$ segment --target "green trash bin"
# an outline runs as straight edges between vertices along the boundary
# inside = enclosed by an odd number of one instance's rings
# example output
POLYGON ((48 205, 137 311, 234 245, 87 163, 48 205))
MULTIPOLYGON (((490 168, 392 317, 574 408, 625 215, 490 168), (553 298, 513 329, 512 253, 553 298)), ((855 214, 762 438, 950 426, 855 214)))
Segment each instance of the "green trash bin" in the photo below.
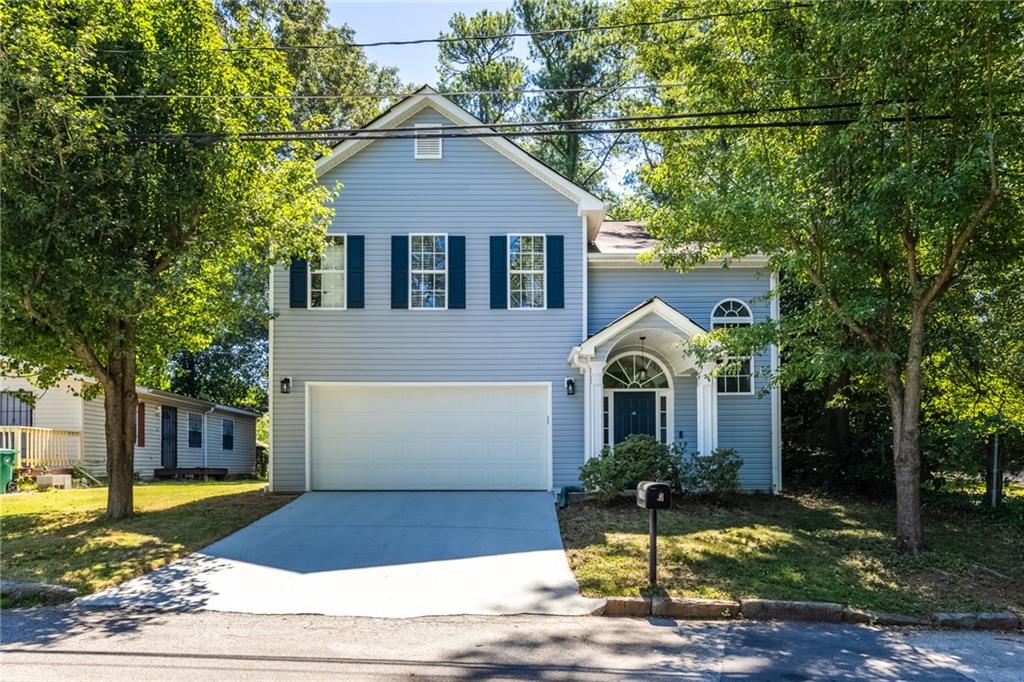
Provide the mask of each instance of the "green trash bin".
POLYGON ((18 486, 14 481, 14 474, 15 464, 17 460, 17 451, 10 449, 0 449, 0 492, 15 492, 18 486))

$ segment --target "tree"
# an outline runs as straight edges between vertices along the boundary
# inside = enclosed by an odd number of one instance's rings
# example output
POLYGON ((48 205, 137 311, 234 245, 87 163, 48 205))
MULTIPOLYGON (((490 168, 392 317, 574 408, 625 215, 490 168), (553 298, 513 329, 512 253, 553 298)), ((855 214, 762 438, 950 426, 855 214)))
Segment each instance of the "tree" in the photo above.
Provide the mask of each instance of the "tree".
POLYGON ((2 352, 42 368, 50 378, 61 371, 85 372, 96 378, 105 398, 109 519, 132 514, 137 373, 162 365, 173 350, 209 344, 209 331, 239 312, 231 295, 239 267, 267 268, 272 257, 315 251, 322 238, 328 192, 316 183, 312 147, 236 141, 231 135, 237 131, 287 128, 291 111, 288 100, 205 99, 187 98, 114 100, 114 94, 166 93, 253 95, 288 93, 291 80, 280 53, 268 50, 224 51, 229 39, 232 47, 269 47, 267 33, 249 25, 222 35, 210 5, 199 0, 142 0, 129 4, 113 0, 55 6, 43 0, 28 0, 9 6, 0 17, 3 55, 0 153, 6 161, 1 185, 6 204, 0 306, 4 322, 2 352), (187 131, 212 133, 196 139, 172 135, 187 131))
POLYGON ((449 21, 450 33, 441 33, 440 38, 447 40, 458 38, 458 42, 443 42, 439 44, 439 64, 437 68, 441 92, 476 91, 487 91, 486 95, 451 95, 451 99, 483 121, 490 123, 500 121, 517 108, 525 80, 525 69, 523 61, 511 54, 515 46, 515 38, 505 36, 514 31, 517 21, 511 11, 494 12, 483 10, 470 17, 460 12, 455 13, 449 21), (499 36, 488 40, 472 39, 484 36, 499 36))
MULTIPOLYGON (((622 35, 611 31, 585 31, 568 33, 549 33, 530 36, 530 56, 538 65, 529 78, 530 85, 550 91, 531 99, 525 108, 528 115, 539 120, 570 120, 605 117, 614 114, 619 97, 616 88, 628 81, 626 52, 622 35)), ((570 134, 539 137, 530 150, 573 181, 594 190, 602 182, 601 172, 621 138, 570 134)), ((516 0, 513 10, 525 31, 533 33, 571 27, 599 26, 604 10, 597 0, 516 0)), ((582 124, 562 124, 554 127, 562 130, 595 127, 582 124)))
MULTIPOLYGON (((700 118, 699 123, 755 124, 795 121, 797 125, 706 130, 651 135, 662 146, 662 160, 641 173, 650 192, 661 199, 650 226, 663 239, 660 253, 666 264, 682 268, 717 254, 767 253, 786 286, 808 286, 816 293, 810 305, 759 339, 783 342, 784 368, 779 378, 825 380, 846 370, 875 377, 884 387, 891 417, 897 500, 897 546, 914 554, 924 550, 920 511, 920 438, 922 393, 928 377, 925 359, 935 340, 933 323, 937 304, 973 273, 999 270, 1020 247, 1022 173, 1021 78, 1022 7, 1009 3, 915 3, 853 2, 786 5, 721 2, 701 7, 708 19, 647 27, 638 38, 638 63, 650 80, 686 82, 683 88, 666 90, 651 112, 667 113, 786 107, 793 109, 771 114, 700 118)), ((663 0, 631 0, 629 15, 643 20, 677 16, 674 3, 663 0)))
POLYGON ((404 91, 396 68, 380 66, 368 60, 363 49, 352 47, 354 32, 348 25, 333 26, 330 22, 330 13, 324 0, 217 0, 218 15, 226 30, 230 31, 242 26, 261 28, 269 32, 275 46, 294 48, 285 51, 285 63, 293 79, 291 92, 296 96, 290 118, 296 128, 312 124, 341 128, 361 126, 379 114, 385 96, 404 91), (326 46, 318 49, 298 49, 308 45, 326 46))
POLYGON ((233 297, 239 314, 233 319, 224 320, 218 329, 211 330, 212 343, 201 349, 182 348, 170 358, 168 370, 170 390, 180 394, 264 413, 268 408, 267 373, 269 351, 268 324, 269 316, 266 272, 243 267, 236 277, 233 297))

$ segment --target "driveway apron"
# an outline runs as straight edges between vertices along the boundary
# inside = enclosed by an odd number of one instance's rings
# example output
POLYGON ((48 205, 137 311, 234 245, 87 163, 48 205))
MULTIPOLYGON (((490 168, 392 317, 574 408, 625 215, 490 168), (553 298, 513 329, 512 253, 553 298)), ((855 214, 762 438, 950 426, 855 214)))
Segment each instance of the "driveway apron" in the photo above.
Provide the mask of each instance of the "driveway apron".
POLYGON ((582 597, 564 553, 551 493, 543 492, 313 492, 206 548, 137 579, 77 600, 84 605, 275 614, 312 614, 383 617, 413 617, 430 615, 539 613, 577 615, 592 613, 602 602, 582 597))

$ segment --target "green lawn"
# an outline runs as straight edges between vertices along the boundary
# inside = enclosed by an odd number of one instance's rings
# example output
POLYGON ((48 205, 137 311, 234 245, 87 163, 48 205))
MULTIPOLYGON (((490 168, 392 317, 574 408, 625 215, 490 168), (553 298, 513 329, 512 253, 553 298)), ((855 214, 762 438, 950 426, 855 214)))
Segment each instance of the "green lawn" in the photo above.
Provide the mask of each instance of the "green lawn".
MULTIPOLYGON (((662 587, 673 596, 716 598, 771 598, 833 601, 868 609, 916 613, 946 610, 1012 609, 1024 613, 1024 487, 1015 487, 1003 509, 994 514, 977 509, 973 498, 963 491, 925 495, 926 554, 915 559, 894 552, 894 510, 891 505, 868 501, 810 496, 742 496, 722 506, 687 502, 659 515, 659 575, 662 587)), ((648 513, 625 501, 608 508, 590 502, 574 504, 559 513, 568 558, 585 595, 636 595, 646 592, 648 513)))
POLYGON ((68 585, 85 594, 131 579, 187 554, 195 551, 277 509, 294 498, 262 494, 265 482, 242 482, 160 483, 138 484, 135 489, 135 515, 129 520, 110 522, 103 519, 107 490, 103 488, 11 494, 0 496, 0 571, 5 579, 31 580, 68 585))

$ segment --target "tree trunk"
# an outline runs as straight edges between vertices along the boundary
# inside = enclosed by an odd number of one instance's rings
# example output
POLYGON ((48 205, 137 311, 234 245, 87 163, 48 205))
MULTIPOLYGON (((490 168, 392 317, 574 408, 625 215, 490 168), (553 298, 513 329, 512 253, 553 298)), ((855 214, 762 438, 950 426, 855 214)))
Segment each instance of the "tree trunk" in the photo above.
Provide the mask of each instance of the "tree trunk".
POLYGON ((922 389, 922 368, 925 322, 924 310, 916 306, 911 317, 907 359, 901 375, 900 367, 893 365, 886 369, 884 375, 893 421, 893 449, 897 515, 897 550, 913 555, 920 554, 924 549, 920 502, 920 409, 922 389))
POLYGON ((130 517, 133 512, 134 450, 136 439, 136 423, 138 399, 136 391, 136 370, 134 352, 122 349, 110 353, 108 380, 104 383, 105 405, 106 464, 108 479, 107 519, 118 519, 130 517))

